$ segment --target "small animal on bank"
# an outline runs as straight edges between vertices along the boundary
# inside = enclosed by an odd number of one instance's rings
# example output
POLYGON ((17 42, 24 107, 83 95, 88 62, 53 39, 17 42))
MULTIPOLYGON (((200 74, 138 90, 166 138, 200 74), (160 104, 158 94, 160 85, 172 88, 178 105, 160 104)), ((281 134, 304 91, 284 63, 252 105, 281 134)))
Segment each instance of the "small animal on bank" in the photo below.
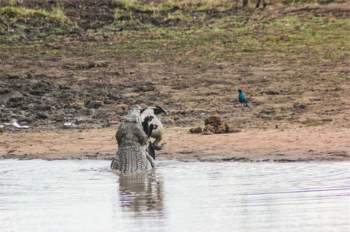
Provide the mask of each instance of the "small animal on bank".
POLYGON ((246 95, 243 90, 239 89, 238 92, 239 93, 238 96, 239 103, 243 106, 248 107, 250 107, 250 103, 247 98, 246 95))
POLYGON ((157 150, 159 150, 163 147, 160 144, 164 132, 164 128, 158 116, 158 115, 163 114, 167 115, 169 113, 159 106, 150 106, 141 110, 141 121, 144 122, 146 118, 146 117, 150 116, 154 117, 152 118, 153 119, 148 121, 149 125, 153 125, 153 129, 150 135, 150 137, 154 138, 155 140, 153 143, 153 148, 157 150))

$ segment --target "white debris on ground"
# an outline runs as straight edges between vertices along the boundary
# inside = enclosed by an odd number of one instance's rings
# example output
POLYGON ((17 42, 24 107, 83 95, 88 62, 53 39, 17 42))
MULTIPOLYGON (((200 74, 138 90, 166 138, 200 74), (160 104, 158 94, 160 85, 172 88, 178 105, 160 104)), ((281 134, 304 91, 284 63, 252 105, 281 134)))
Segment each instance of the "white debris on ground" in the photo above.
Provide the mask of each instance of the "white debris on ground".
POLYGON ((78 126, 73 122, 65 122, 64 125, 65 128, 74 128, 78 126))
POLYGON ((3 123, 5 124, 1 126, 3 126, 2 128, 4 128, 4 126, 11 126, 16 128, 19 129, 27 129, 30 127, 26 125, 20 125, 16 119, 11 119, 11 122, 9 123, 3 123))

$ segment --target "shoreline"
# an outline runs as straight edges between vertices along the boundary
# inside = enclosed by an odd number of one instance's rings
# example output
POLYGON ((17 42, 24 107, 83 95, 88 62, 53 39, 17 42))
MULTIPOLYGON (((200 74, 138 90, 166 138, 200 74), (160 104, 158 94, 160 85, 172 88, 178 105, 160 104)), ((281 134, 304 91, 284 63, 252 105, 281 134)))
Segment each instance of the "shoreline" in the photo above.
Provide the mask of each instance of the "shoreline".
MULTIPOLYGON (((260 162, 264 161, 285 162, 314 161, 350 161, 350 128, 310 127, 282 129, 248 129, 238 133, 209 135, 193 134, 188 133, 189 128, 181 128, 175 127, 167 129, 164 139, 166 144, 162 150, 158 152, 157 159, 162 160, 197 161, 209 161, 213 162, 226 161, 260 162)), ((0 159, 36 159, 51 160, 74 159, 85 159, 108 160, 114 157, 117 147, 115 139, 115 128, 103 128, 105 129, 65 130, 34 132, 28 131, 11 133, 5 132, 0 135, 0 159)))

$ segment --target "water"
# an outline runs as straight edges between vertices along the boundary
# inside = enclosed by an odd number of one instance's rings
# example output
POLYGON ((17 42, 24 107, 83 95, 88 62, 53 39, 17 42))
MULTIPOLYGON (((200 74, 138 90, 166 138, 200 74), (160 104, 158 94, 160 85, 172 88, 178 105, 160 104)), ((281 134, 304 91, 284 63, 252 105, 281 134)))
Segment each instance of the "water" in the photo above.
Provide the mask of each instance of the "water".
POLYGON ((175 231, 179 232, 194 231, 235 231, 252 232, 279 231, 288 232, 296 231, 310 232, 350 231, 350 162, 330 163, 203 163, 159 162, 157 172, 149 175, 126 178, 120 178, 109 170, 109 161, 46 161, 34 160, 28 161, 2 160, 0 164, 0 232, 42 232, 56 232, 101 231, 105 232, 142 231, 175 231))

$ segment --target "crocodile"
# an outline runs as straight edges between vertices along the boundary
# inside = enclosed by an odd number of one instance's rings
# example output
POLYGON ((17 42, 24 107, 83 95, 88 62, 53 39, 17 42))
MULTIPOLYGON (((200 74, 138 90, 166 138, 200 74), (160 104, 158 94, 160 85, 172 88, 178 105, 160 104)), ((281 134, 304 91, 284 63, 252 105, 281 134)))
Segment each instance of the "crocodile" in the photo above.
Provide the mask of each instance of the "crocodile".
MULTIPOLYGON (((148 170, 152 170, 155 167, 154 160, 149 152, 149 143, 150 135, 152 132, 153 126, 147 127, 143 127, 140 116, 141 110, 141 106, 135 105, 137 106, 132 106, 118 128, 116 135, 116 139, 118 144, 118 149, 116 155, 111 164, 111 168, 118 171, 122 174, 127 174, 144 172, 148 170)), ((152 118, 146 119, 151 120, 152 118)))

